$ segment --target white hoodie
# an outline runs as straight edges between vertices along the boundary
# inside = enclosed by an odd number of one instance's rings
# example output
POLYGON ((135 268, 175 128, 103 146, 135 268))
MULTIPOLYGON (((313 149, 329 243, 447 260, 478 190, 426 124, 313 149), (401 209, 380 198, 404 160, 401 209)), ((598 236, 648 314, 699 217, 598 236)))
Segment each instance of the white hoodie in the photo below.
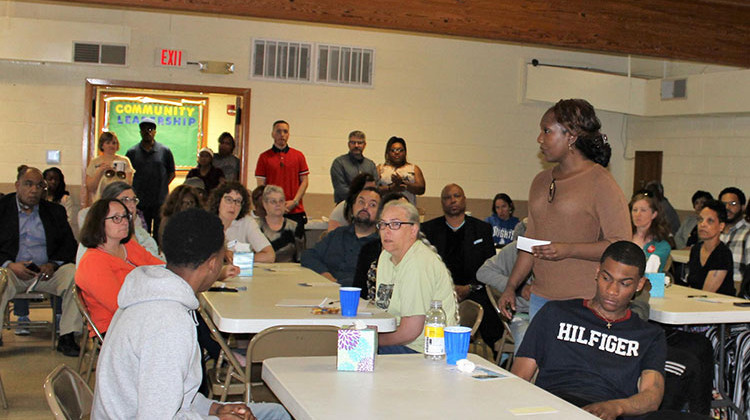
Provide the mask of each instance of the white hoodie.
POLYGON ((217 418, 208 415, 212 402, 197 392, 201 379, 200 351, 196 335, 196 313, 199 303, 192 288, 179 276, 162 266, 143 266, 135 269, 127 276, 118 296, 118 308, 108 330, 98 362, 96 386, 91 419, 192 419, 217 418))

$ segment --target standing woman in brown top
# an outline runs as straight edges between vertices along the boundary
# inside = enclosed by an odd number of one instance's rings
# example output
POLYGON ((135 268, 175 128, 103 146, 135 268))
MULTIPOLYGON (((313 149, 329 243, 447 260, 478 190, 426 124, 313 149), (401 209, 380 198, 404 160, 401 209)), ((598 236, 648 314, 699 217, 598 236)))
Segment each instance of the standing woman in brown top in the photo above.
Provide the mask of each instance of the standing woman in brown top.
POLYGON ((541 131, 537 139, 544 159, 557 165, 538 174, 533 181, 529 192, 527 237, 551 241, 549 245, 535 246, 532 253, 520 252, 505 290, 498 303, 504 315, 510 319, 515 308, 516 289, 534 270, 534 283, 520 291, 524 296, 530 294, 530 318, 548 301, 579 298, 588 299, 594 296, 598 263, 603 252, 609 244, 619 240, 630 240, 632 235, 628 207, 623 192, 606 169, 612 151, 605 135, 600 132, 601 124, 591 104, 581 99, 560 100, 546 112, 539 123, 541 131))

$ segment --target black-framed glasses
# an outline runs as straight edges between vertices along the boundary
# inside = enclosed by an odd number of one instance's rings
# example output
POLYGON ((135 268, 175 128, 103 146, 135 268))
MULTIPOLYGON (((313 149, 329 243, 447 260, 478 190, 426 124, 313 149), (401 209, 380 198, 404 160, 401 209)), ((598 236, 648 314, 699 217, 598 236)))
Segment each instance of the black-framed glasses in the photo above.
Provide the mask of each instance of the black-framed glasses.
POLYGON ((553 178, 549 186, 548 193, 548 203, 550 203, 554 200, 556 192, 556 183, 554 178, 553 178))
POLYGON ((229 205, 233 205, 242 206, 244 201, 242 200, 244 199, 234 199, 229 196, 230 195, 226 195, 222 198, 225 203, 229 205))
POLYGON ((121 221, 127 220, 128 222, 132 219, 132 215, 128 213, 129 214, 116 214, 107 218, 106 216, 104 220, 108 220, 111 219, 115 224, 119 224, 123 222, 121 221))
POLYGON ((45 180, 37 183, 35 183, 30 180, 25 180, 20 184, 26 188, 29 188, 36 187, 40 190, 47 190, 48 186, 48 185, 45 180))
POLYGON ((722 204, 725 206, 736 206, 740 203, 737 201, 722 201, 722 204))
POLYGON ((141 200, 137 197, 124 197, 120 199, 120 201, 127 205, 128 204, 132 202, 133 203, 137 205, 140 201, 141 200))
POLYGON ((413 222, 405 222, 396 220, 396 221, 387 222, 385 221, 380 221, 376 223, 376 228, 379 230, 383 230, 387 227, 391 230, 399 230, 402 225, 413 225, 417 223, 413 222))
POLYGON ((121 179, 126 179, 126 173, 122 171, 115 171, 111 169, 105 171, 104 176, 107 178, 112 178, 116 176, 121 179))

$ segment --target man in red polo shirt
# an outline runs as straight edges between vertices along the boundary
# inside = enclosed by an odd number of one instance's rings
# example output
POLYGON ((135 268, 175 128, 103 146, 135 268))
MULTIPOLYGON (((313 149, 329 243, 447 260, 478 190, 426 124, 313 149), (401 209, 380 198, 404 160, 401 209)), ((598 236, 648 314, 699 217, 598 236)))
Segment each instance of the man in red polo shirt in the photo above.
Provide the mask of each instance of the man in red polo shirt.
POLYGON ((280 120, 273 123, 272 136, 274 142, 273 146, 259 156, 255 171, 255 175, 258 186, 265 185, 276 185, 283 188, 286 201, 286 217, 296 221, 298 225, 304 226, 307 220, 302 201, 304 195, 308 186, 308 180, 309 170, 304 155, 299 151, 288 146, 289 132, 289 125, 286 121, 280 120))

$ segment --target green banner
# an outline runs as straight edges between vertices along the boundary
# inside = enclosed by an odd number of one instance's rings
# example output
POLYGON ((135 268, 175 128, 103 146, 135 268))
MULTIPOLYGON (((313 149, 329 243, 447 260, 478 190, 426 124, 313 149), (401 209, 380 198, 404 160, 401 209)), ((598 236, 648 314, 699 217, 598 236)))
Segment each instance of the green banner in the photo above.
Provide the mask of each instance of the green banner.
POLYGON ((186 100, 164 101, 158 99, 145 97, 123 98, 105 98, 107 106, 106 118, 104 129, 115 133, 118 137, 120 144, 120 154, 125 154, 129 148, 141 141, 140 135, 139 124, 144 118, 149 117, 155 120, 157 125, 156 141, 169 147, 173 154, 177 168, 188 169, 196 166, 196 155, 202 144, 203 132, 203 112, 205 108, 205 101, 186 100))

